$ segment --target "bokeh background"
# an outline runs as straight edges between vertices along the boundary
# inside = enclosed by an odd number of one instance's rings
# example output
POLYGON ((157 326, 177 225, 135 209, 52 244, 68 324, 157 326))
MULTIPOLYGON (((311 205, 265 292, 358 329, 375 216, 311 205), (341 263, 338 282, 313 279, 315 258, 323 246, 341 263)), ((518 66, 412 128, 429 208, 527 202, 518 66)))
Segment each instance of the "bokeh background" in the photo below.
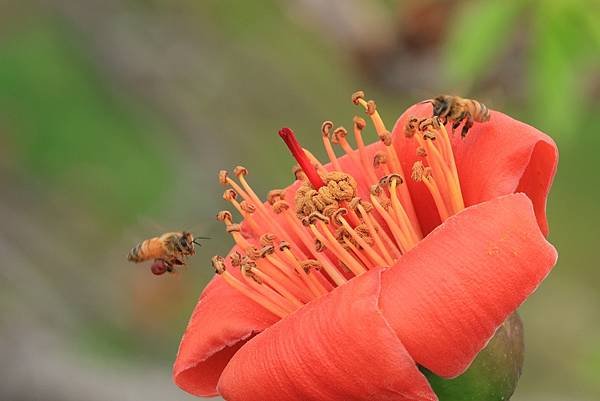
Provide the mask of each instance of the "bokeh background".
POLYGON ((444 92, 473 97, 548 132, 559 144, 562 159, 549 202, 551 240, 560 250, 559 264, 542 287, 522 308, 527 338, 526 368, 514 401, 590 401, 600 399, 600 264, 597 254, 600 236, 599 170, 600 128, 600 2, 592 0, 511 0, 489 1, 440 0, 376 1, 346 0, 262 0, 258 1, 190 0, 1 0, 0 13, 0 399, 14 401, 192 400, 171 383, 170 371, 180 337, 200 291, 212 274, 208 261, 211 255, 226 252, 231 242, 213 215, 225 206, 216 177, 217 170, 242 164, 250 170, 250 180, 261 194, 290 182, 292 161, 275 134, 280 126, 294 127, 304 143, 322 157, 319 128, 325 118, 347 126, 358 109, 350 103, 350 93, 359 88, 376 100, 389 125, 409 104, 444 92), (137 241, 164 231, 185 229, 211 237, 184 274, 156 278, 144 266, 127 264, 125 253, 137 241))

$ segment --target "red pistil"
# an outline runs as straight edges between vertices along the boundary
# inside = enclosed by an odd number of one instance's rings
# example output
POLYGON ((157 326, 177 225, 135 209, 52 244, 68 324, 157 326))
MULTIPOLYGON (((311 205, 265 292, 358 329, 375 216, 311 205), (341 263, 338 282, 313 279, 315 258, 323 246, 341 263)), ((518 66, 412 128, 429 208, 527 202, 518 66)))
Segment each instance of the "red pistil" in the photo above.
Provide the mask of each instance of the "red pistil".
POLYGON ((300 166, 315 189, 319 189, 326 184, 319 175, 301 146, 297 140, 294 133, 290 128, 284 127, 279 131, 279 135, 285 142, 293 156, 300 166))

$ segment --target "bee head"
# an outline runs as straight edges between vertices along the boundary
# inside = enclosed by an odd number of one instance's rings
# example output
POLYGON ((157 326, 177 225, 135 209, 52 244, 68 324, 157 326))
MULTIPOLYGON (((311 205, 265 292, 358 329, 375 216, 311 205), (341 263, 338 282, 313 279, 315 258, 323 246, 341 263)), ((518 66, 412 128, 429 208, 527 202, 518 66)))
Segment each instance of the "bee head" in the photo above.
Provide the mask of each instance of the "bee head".
POLYGON ((183 232, 179 240, 179 246, 183 252, 191 255, 195 254, 194 243, 194 239, 193 235, 189 232, 183 232))
POLYGON ((452 96, 446 95, 440 95, 433 99, 431 103, 432 103, 433 107, 433 115, 436 116, 440 116, 446 113, 450 106, 452 96))

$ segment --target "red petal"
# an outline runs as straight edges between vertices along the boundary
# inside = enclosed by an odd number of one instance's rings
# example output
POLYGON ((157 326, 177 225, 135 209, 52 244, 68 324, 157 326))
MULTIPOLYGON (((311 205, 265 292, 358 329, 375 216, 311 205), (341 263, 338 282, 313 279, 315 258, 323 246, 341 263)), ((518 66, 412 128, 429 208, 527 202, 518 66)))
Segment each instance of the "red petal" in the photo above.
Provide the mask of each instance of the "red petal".
MULTIPOLYGON (((220 276, 216 276, 203 291, 188 324, 186 331, 182 339, 174 366, 173 373, 176 384, 186 391, 199 396, 209 396, 216 395, 216 385, 223 370, 231 357, 249 338, 274 323, 278 318, 225 283, 220 276)), ((238 269, 228 269, 233 273, 238 269)))
POLYGON ((373 271, 335 290, 331 293, 309 304, 271 327, 251 340, 233 357, 223 373, 217 389, 226 399, 232 401, 335 401, 367 400, 390 401, 418 401, 437 400, 427 381, 417 368, 412 359, 380 313, 378 303, 380 288, 380 271, 373 271))
POLYGON ((530 200, 523 194, 512 194, 470 207, 450 218, 421 242, 410 252, 403 256, 397 265, 383 273, 382 282, 381 305, 384 314, 415 361, 442 377, 454 377, 464 372, 477 354, 492 336, 499 325, 533 292, 555 264, 557 256, 555 249, 545 240, 538 227, 530 200))
MULTIPOLYGON (((491 120, 485 123, 476 123, 463 140, 458 132, 454 135, 453 146, 464 199, 467 206, 490 200, 496 197, 516 192, 525 192, 532 200, 539 226, 545 235, 548 231, 545 210, 547 196, 556 170, 558 159, 558 152, 554 141, 541 131, 499 112, 491 111, 491 120)), ((431 105, 415 105, 408 109, 398 120, 394 129, 394 140, 397 149, 400 153, 405 171, 409 171, 416 158, 416 141, 405 137, 404 130, 406 123, 411 116, 424 117, 431 115, 431 105)), ((431 198, 424 187, 409 180, 409 185, 423 229, 428 232, 439 224, 439 219, 431 198)))

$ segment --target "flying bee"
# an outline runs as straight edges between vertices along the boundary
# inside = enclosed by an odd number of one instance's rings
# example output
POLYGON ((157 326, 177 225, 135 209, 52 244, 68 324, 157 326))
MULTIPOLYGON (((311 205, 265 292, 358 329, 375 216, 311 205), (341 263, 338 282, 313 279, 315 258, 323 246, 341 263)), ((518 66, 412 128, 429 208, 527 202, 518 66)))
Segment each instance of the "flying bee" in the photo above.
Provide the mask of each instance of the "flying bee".
POLYGON ((182 232, 169 232, 157 237, 150 238, 141 242, 130 250, 127 256, 128 260, 137 263, 143 262, 148 260, 155 259, 150 270, 157 275, 163 274, 166 272, 173 272, 176 266, 185 266, 187 257, 195 255, 195 245, 202 246, 198 239, 209 239, 206 237, 195 237, 189 232, 184 231, 182 232))
POLYGON ((433 106, 433 116, 438 117, 443 124, 452 121, 452 128, 453 132, 464 120, 464 125, 462 129, 461 136, 464 138, 474 122, 484 122, 489 121, 490 117, 489 109, 484 104, 472 99, 466 99, 458 96, 446 95, 441 95, 433 99, 426 100, 420 103, 431 103, 433 106))

